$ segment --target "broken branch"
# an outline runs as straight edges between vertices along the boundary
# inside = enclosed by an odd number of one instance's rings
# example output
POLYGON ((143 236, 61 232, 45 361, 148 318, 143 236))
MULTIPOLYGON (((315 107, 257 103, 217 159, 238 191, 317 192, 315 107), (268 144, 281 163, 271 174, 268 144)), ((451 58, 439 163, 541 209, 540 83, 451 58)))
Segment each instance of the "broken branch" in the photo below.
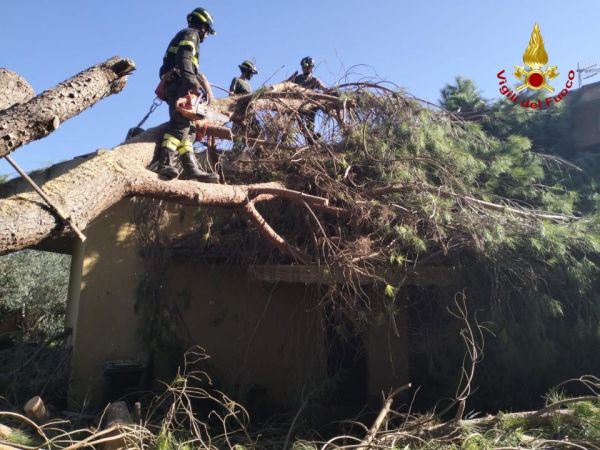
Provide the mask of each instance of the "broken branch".
POLYGON ((46 91, 25 103, 20 103, 0 112, 0 157, 8 154, 26 143, 45 137, 57 128, 63 122, 90 107, 100 100, 112 94, 120 92, 126 84, 127 76, 136 68, 132 60, 114 57, 105 62, 92 67, 46 91))

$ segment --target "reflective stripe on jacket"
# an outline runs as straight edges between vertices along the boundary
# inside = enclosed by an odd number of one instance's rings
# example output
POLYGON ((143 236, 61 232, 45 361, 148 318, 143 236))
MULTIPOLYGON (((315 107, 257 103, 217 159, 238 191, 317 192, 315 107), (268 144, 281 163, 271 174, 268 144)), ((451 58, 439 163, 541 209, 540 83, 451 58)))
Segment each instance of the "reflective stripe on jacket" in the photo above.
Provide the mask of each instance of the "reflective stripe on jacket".
POLYGON ((174 68, 178 68, 180 74, 184 80, 191 84, 197 84, 196 78, 198 71, 199 62, 198 53, 199 35, 198 31, 193 28, 187 28, 178 32, 170 42, 163 58, 163 63, 160 69, 160 77, 174 68))

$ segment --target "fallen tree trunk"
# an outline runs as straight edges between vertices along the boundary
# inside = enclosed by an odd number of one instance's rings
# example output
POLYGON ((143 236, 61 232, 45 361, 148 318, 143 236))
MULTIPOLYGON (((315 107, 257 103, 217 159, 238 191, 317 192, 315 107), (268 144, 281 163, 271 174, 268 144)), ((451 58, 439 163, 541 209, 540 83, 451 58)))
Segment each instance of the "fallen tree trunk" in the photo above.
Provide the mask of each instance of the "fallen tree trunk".
POLYGON ((54 88, 44 92, 26 103, 16 104, 5 110, 0 112, 0 157, 8 154, 17 148, 27 143, 46 136, 57 128, 64 121, 78 114, 103 98, 121 91, 126 84, 127 76, 136 68, 132 60, 114 57, 105 62, 92 67, 65 81, 54 88))
MULTIPOLYGON (((283 252, 305 263, 309 263, 307 255, 290 245, 273 230, 253 205, 260 202, 280 197, 316 209, 338 214, 338 209, 329 206, 326 199, 307 195, 287 189, 280 183, 267 183, 241 186, 211 185, 189 181, 164 181, 148 169, 157 142, 165 129, 161 126, 143 133, 110 151, 101 153, 66 173, 46 183, 43 187, 45 192, 70 218, 80 228, 84 228, 104 211, 126 197, 138 196, 166 200, 182 204, 239 208, 265 238, 283 252)), ((36 245, 48 238, 66 235, 71 232, 33 192, 12 195, 0 200, 0 255, 36 245)), ((124 80, 115 75, 129 73, 133 67, 127 60, 113 59, 78 76, 55 89, 53 95, 42 94, 24 105, 15 105, 0 113, 0 130, 8 122, 2 123, 2 117, 14 117, 11 126, 18 126, 18 120, 25 120, 24 110, 43 101, 49 111, 63 111, 62 103, 69 90, 87 80, 91 85, 109 87, 117 83, 121 90, 124 80), (101 73, 113 70, 114 77, 104 77, 104 82, 92 82, 92 76, 83 74, 100 70, 101 73), (84 81, 72 81, 83 77, 84 81), (114 70, 118 66, 120 71, 114 70)), ((242 108, 246 108, 250 97, 244 95, 243 100, 229 97, 213 102, 211 109, 230 115, 242 108)), ((293 92, 280 92, 280 85, 268 90, 270 102, 279 95, 284 95, 279 101, 285 104, 297 101, 298 96, 311 96, 311 92, 294 86, 287 86, 293 92)), ((24 135, 31 135, 33 129, 26 121, 20 123, 24 135)), ((79 95, 70 96, 76 99, 79 95)))
POLYGON ((326 110, 332 110, 344 107, 344 101, 336 95, 329 94, 307 89, 291 82, 284 82, 269 87, 259 92, 252 94, 248 94, 237 97, 236 104, 237 108, 245 107, 252 101, 252 107, 256 110, 277 110, 283 107, 288 110, 297 111, 303 108, 311 106, 316 106, 326 110))
MULTIPOLYGON (((164 127, 159 127, 147 131, 111 151, 101 153, 68 172, 46 183, 43 187, 47 194, 56 201, 62 199, 58 204, 82 230, 105 210, 126 197, 138 196, 166 200, 181 204, 241 208, 250 201, 257 202, 282 197, 298 202, 306 202, 316 209, 331 209, 323 198, 302 195, 294 191, 286 190, 282 184, 277 182, 242 186, 209 184, 181 180, 163 181, 157 175, 146 168, 151 161, 156 141, 161 137, 164 127)), ((48 238, 68 234, 69 230, 63 228, 62 222, 53 215, 33 191, 0 199, 0 255, 33 246, 48 238)), ((258 230, 266 237, 273 240, 274 231, 266 227, 258 230)), ((291 255, 299 254, 289 246, 291 255)), ((252 214, 252 220, 256 222, 257 214, 252 214)), ((289 247, 281 245, 281 249, 289 247)))
MULTIPOLYGON (((561 409, 542 413, 538 411, 533 411, 510 413, 499 413, 493 416, 464 420, 446 422, 439 424, 418 426, 418 419, 413 423, 409 423, 404 427, 381 432, 374 441, 371 448, 409 448, 420 443, 427 442, 431 445, 445 446, 456 445, 464 439, 464 434, 460 434, 466 429, 481 434, 491 433, 503 420, 507 423, 518 421, 520 424, 521 442, 531 445, 535 443, 541 447, 525 447, 529 448, 558 448, 541 446, 550 441, 540 436, 540 429, 546 428, 571 421, 572 426, 576 426, 578 420, 576 411, 572 409, 561 409), (526 431, 531 431, 534 436, 529 436, 526 431)), ((564 439, 557 439, 553 443, 565 444, 565 448, 583 448, 570 441, 568 437, 564 439)), ((497 448, 515 449, 526 448, 524 447, 499 447, 497 448)), ((502 434, 502 427, 497 432, 502 434)), ((509 429, 503 432, 508 433, 509 429)))

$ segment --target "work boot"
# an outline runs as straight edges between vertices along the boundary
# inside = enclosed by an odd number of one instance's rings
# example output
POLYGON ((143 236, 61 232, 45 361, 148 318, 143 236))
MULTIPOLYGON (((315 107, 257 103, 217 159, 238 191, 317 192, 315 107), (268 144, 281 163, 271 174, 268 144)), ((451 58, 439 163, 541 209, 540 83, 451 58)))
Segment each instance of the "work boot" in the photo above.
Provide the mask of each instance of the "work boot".
POLYGON ((180 155, 179 157, 183 168, 183 176, 184 178, 206 183, 218 183, 220 177, 216 174, 209 174, 198 168, 197 162, 195 157, 191 151, 180 155))
POLYGON ((175 167, 175 163, 176 151, 168 149, 164 147, 160 149, 159 164, 157 171, 158 174, 170 180, 176 178, 179 174, 179 170, 175 167))

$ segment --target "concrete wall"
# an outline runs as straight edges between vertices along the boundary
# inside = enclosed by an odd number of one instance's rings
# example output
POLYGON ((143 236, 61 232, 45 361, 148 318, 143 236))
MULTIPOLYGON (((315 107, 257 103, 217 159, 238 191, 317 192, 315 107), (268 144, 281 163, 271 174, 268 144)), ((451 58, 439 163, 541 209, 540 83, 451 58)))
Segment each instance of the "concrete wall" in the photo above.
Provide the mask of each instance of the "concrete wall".
MULTIPOLYGON (((307 393, 327 377, 327 335, 324 325, 323 310, 316 307, 320 298, 314 286, 307 286, 297 283, 278 283, 252 282, 245 269, 228 266, 209 266, 198 264, 188 259, 171 260, 167 274, 166 295, 175 298, 185 324, 178 331, 186 346, 199 345, 205 349, 218 384, 228 391, 234 388, 268 405, 291 406, 299 403, 303 386, 307 393)), ((103 372, 105 360, 145 360, 147 354, 141 343, 139 329, 140 317, 134 309, 136 302, 136 288, 145 268, 137 247, 132 222, 133 212, 132 202, 126 199, 107 211, 88 227, 83 270, 80 303, 74 347, 70 393, 74 406, 86 400, 94 407, 102 407, 107 384, 103 372)), ((379 402, 379 392, 406 383, 408 375, 405 317, 398 317, 399 338, 387 320, 372 324, 365 332, 363 339, 368 363, 368 396, 379 402)), ((171 211, 173 219, 168 232, 171 237, 189 232, 193 221, 194 209, 174 207, 171 211)), ((163 360, 158 362, 155 374, 166 378, 170 375, 163 360)))
POLYGON ((583 148, 592 146, 600 143, 600 83, 593 83, 576 90, 573 98, 572 113, 573 132, 574 142, 577 148, 583 148))

